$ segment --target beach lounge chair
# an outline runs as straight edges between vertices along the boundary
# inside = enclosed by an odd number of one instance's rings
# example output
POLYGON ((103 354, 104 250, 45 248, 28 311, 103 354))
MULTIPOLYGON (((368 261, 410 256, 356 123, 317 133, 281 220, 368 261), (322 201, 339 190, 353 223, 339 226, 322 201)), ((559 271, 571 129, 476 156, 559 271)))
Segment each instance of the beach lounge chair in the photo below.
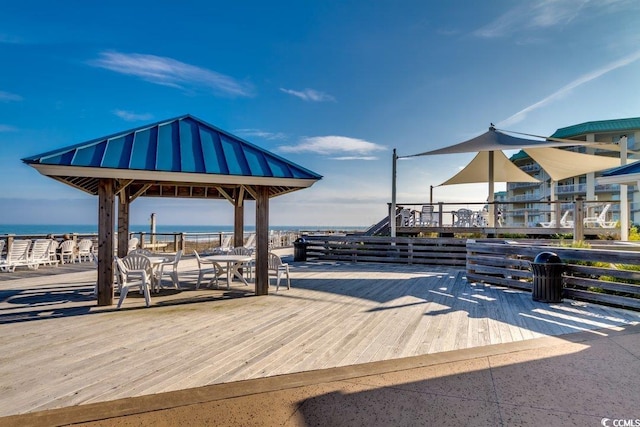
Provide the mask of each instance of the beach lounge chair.
POLYGON ((420 226, 437 226, 437 222, 434 217, 434 205, 423 205, 420 214, 420 226))
POLYGON ((138 248, 139 239, 135 237, 128 239, 128 249, 127 253, 128 253, 138 248))
POLYGON ((144 295, 146 306, 149 307, 151 302, 150 295, 150 282, 153 276, 151 263, 146 256, 139 254, 131 254, 121 259, 116 257, 116 262, 119 272, 119 279, 120 295, 117 307, 119 310, 130 289, 139 288, 144 295))
POLYGON ((231 249, 231 243, 233 236, 232 234, 227 234, 225 235, 221 235, 221 237, 220 246, 219 246, 213 249, 214 253, 228 253, 231 249))
POLYGON ((248 249, 253 252, 255 249, 255 241, 256 235, 255 233, 251 233, 244 244, 244 247, 248 249))
MULTIPOLYGON (((571 210, 566 210, 568 211, 565 211, 561 218, 559 222, 560 226, 564 228, 573 227, 573 221, 568 220, 568 217, 571 212, 571 210)), ((552 228, 557 227, 555 218, 548 222, 540 222, 540 225, 545 228, 552 228)))
POLYGON ((31 240, 13 240, 7 250, 6 257, 0 261, 0 271, 9 272, 15 271, 15 268, 19 266, 28 266, 30 262, 29 259, 29 251, 31 244, 31 240))
POLYGON ((3 253, 6 242, 5 240, 0 240, 0 259, 4 259, 3 253))
POLYGON ((583 220, 584 227, 588 227, 615 228, 617 224, 617 221, 607 221, 606 216, 611 207, 611 204, 606 204, 598 216, 594 217, 588 217, 583 220))
POLYGON ((88 261, 92 260, 93 254, 93 241, 89 239, 82 239, 78 244, 78 251, 77 256, 79 261, 82 262, 83 260, 88 261))
POLYGON ((42 264, 50 264, 49 248, 51 244, 51 239, 36 239, 31 247, 29 255, 29 261, 28 267, 31 269, 37 269, 42 264))
POLYGON ((282 274, 285 274, 287 279, 287 289, 290 289, 289 265, 287 263, 283 263, 280 257, 276 254, 272 252, 268 252, 268 272, 269 276, 276 276, 276 292, 279 290, 279 286, 282 274))
POLYGON ((182 250, 178 250, 173 260, 168 262, 161 263, 158 268, 156 272, 156 277, 155 281, 158 291, 162 285, 162 279, 163 275, 167 275, 171 278, 173 285, 175 289, 180 289, 179 279, 178 274, 178 264, 181 258, 182 254, 182 250))
POLYGON ((201 258, 196 250, 193 250, 194 254, 196 258, 198 265, 198 269, 199 273, 196 285, 196 289, 198 289, 202 280, 206 274, 212 273, 214 276, 211 280, 209 286, 215 279, 216 287, 218 286, 218 277, 223 274, 223 270, 221 266, 217 263, 211 260, 203 259, 201 258))
POLYGON ((60 249, 59 256, 61 264, 65 264, 65 260, 72 263, 76 261, 76 242, 73 240, 64 240, 60 245, 60 249))

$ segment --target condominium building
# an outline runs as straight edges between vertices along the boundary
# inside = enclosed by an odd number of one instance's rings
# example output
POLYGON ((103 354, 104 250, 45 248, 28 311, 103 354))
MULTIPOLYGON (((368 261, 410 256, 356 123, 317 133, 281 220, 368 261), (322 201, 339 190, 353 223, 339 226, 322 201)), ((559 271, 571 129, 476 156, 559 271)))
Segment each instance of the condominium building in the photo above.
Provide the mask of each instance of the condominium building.
MULTIPOLYGON (((612 203, 612 219, 617 220, 620 215, 620 186, 616 184, 600 185, 596 179, 600 173, 596 172, 564 179, 554 182, 546 172, 523 150, 509 158, 512 162, 542 182, 526 183, 507 183, 507 193, 506 200, 510 203, 509 216, 506 220, 510 223, 531 226, 549 220, 550 208, 543 203, 553 199, 562 202, 561 211, 572 209, 574 200, 580 195, 591 206, 595 206, 594 202, 599 201, 612 203)), ((596 145, 583 145, 563 147, 563 149, 575 152, 619 158, 626 150, 628 159, 640 158, 640 117, 588 122, 561 128, 555 131, 551 138, 600 143, 596 145)), ((629 214, 630 223, 640 223, 640 192, 636 186, 628 186, 629 214)))

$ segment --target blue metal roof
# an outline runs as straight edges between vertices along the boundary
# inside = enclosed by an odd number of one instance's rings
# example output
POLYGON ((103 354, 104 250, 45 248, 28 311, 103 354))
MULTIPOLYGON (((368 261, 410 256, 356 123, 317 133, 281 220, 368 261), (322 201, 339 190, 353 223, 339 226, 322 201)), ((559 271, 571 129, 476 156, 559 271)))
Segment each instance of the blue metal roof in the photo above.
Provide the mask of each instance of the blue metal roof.
POLYGON ((587 122, 566 127, 555 130, 557 131, 550 137, 557 138, 569 138, 592 133, 625 132, 631 130, 640 129, 640 117, 635 118, 631 118, 608 120, 587 122))
POLYGON ((179 117, 67 147, 23 159, 26 164, 47 164, 52 165, 140 170, 149 171, 177 172, 283 178, 320 179, 321 176, 313 172, 209 124, 190 115, 179 117))
POLYGON ((607 177, 620 176, 640 173, 640 162, 634 162, 632 163, 611 169, 610 169, 602 173, 602 177, 607 177))
POLYGON ((166 183, 180 183, 180 189, 176 188, 174 193, 187 193, 192 197, 215 197, 206 189, 219 184, 218 196, 223 196, 227 188, 258 185, 269 186, 272 196, 310 186, 322 176, 192 116, 187 115, 171 119, 26 158, 22 160, 46 175, 93 194, 97 194, 98 179, 105 178, 136 180, 137 184, 162 183, 162 187, 140 190, 142 195, 161 196, 166 189, 166 183), (193 183, 197 183, 202 191, 194 191, 193 183))

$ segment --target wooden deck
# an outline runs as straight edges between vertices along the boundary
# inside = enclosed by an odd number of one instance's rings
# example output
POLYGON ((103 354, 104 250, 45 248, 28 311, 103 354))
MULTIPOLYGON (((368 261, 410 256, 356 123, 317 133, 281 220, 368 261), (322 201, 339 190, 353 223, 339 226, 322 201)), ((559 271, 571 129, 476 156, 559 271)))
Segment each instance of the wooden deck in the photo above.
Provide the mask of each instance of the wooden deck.
POLYGON ((466 282, 464 270, 393 264, 292 263, 292 289, 281 288, 277 295, 273 285, 269 296, 249 297, 253 289, 236 283, 232 290, 195 290, 196 260, 185 258, 181 263, 181 281, 187 289, 179 292, 167 290, 152 296, 153 307, 144 309, 144 299, 136 293, 127 298, 123 310, 95 306, 91 293, 97 272, 88 266, 68 266, 0 275, 0 393, 0 416, 260 377, 473 347, 602 328, 616 328, 640 321, 640 313, 569 301, 559 304, 533 303, 530 293, 466 282))

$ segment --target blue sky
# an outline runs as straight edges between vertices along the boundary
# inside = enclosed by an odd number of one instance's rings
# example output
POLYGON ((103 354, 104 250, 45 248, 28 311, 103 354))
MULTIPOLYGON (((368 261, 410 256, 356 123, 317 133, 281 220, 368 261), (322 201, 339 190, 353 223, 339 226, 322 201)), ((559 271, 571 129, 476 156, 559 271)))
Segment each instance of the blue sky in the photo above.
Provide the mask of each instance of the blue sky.
MULTIPOLYGON (((97 199, 41 175, 19 160, 28 156, 189 113, 325 176, 314 187, 271 200, 271 225, 371 225, 383 217, 391 198, 391 152, 395 147, 400 157, 450 145, 483 133, 492 122, 502 129, 549 136, 558 128, 588 121, 640 116, 640 4, 637 0, 457 1, 224 1, 146 2, 29 1, 11 2, 0 1, 0 177, 2 184, 0 223, 96 223, 97 199)), ((131 206, 132 224, 145 224, 153 211, 164 224, 232 224, 232 206, 225 201, 206 201, 138 199, 131 206)), ((464 155, 420 157, 398 162, 398 203, 428 202, 430 188, 452 176, 474 156, 464 155)), ((486 200, 486 185, 459 185, 434 188, 434 201, 486 200)), ((254 209, 248 205, 246 224, 253 224, 254 209)))

